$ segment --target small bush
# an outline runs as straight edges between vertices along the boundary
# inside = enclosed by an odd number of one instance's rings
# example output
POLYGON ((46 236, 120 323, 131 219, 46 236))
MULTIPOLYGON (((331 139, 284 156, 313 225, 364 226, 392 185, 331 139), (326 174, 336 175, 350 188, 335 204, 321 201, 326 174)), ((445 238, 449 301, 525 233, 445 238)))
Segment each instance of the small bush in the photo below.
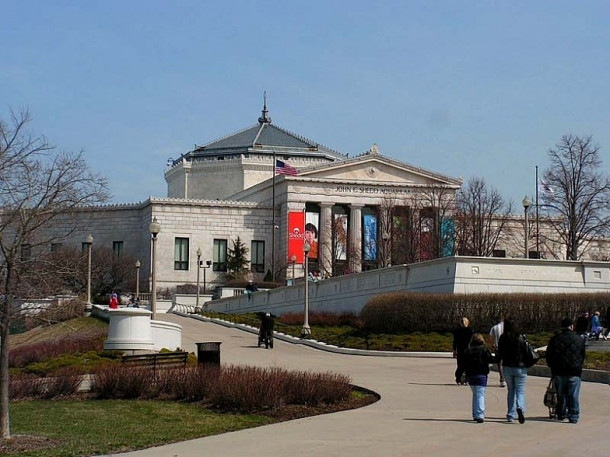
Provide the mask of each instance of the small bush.
POLYGON ((50 377, 45 378, 43 398, 49 399, 72 395, 77 393, 83 381, 83 376, 79 369, 72 367, 67 367, 56 372, 50 377))
POLYGON ((45 379, 35 375, 22 373, 14 375, 10 376, 9 397, 12 399, 39 398, 43 396, 45 391, 45 379))
POLYGON ((104 366, 97 370, 93 377, 92 386, 92 391, 99 398, 106 398, 133 399, 147 397, 151 397, 151 387, 155 382, 155 374, 152 367, 127 367, 120 364, 117 363, 104 366))

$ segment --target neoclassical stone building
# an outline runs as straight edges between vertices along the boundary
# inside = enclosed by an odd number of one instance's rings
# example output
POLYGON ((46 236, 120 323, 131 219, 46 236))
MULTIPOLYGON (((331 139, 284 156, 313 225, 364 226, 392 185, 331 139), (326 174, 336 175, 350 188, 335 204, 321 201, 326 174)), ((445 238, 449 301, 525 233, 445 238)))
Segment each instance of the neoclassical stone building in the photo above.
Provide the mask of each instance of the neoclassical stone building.
MULTIPOLYGON (((381 154, 375 145, 367 152, 352 158, 272 124, 266 105, 256 124, 241 131, 195 149, 170 162, 166 171, 167 198, 152 198, 140 203, 95 207, 84 210, 83 241, 90 232, 94 238, 94 245, 111 247, 118 254, 128 254, 140 260, 143 273, 150 271, 151 251, 149 224, 154 217, 161 224, 156 253, 157 284, 159 289, 196 281, 197 252, 200 248, 202 265, 211 264, 205 275, 208 287, 222 283, 225 277, 227 252, 237 238, 248 248, 252 279, 260 281, 268 271, 279 280, 302 276, 304 258, 303 247, 307 227, 310 233, 312 249, 308 256, 311 269, 325 275, 335 275, 406 262, 402 245, 404 232, 414 228, 388 221, 388 213, 400 210, 411 219, 420 212, 417 237, 425 240, 434 224, 433 204, 426 202, 432 188, 448 199, 460 188, 461 180, 394 160, 381 154)), ((421 259, 428 258, 421 246, 416 248, 421 259)))
MULTIPOLYGON (((197 251, 205 271, 205 284, 208 290, 225 282, 227 253, 238 238, 249 251, 251 278, 259 282, 269 271, 276 280, 282 281, 303 275, 305 237, 310 237, 309 264, 312 270, 324 275, 335 275, 424 260, 455 253, 452 244, 451 204, 462 180, 385 157, 374 144, 366 153, 350 157, 273 124, 265 104, 257 123, 238 132, 194 149, 169 162, 165 173, 167 198, 151 198, 140 203, 94 207, 82 211, 82 231, 70 240, 75 243, 84 241, 89 232, 94 238, 94 245, 112 248, 117 255, 127 254, 141 261, 144 291, 152 260, 149 224, 155 217, 161 226, 156 249, 157 289, 195 282, 197 277, 197 251)), ((517 216, 512 223, 513 229, 501 238, 499 250, 509 257, 523 257, 523 219, 517 216)))

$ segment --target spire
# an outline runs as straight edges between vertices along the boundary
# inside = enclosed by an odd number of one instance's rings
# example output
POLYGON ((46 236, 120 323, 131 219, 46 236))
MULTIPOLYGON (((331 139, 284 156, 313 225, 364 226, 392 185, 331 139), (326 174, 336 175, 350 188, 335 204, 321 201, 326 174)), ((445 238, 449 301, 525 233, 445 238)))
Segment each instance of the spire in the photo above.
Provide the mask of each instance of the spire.
POLYGON ((261 116, 258 120, 259 124, 263 124, 266 123, 270 124, 272 122, 270 117, 268 115, 267 105, 266 104, 267 100, 266 91, 264 91, 264 105, 261 116))

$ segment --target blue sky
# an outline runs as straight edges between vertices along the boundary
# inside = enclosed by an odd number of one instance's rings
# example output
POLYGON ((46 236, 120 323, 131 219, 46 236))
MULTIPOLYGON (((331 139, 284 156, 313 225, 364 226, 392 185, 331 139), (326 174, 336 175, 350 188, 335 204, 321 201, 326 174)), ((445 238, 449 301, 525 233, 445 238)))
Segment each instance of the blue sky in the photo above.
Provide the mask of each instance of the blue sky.
POLYGON ((545 154, 564 134, 591 135, 600 147, 604 174, 610 171, 610 112, 608 75, 610 71, 609 1, 360 1, 128 1, 64 1, 0 0, 0 40, 2 44, 0 80, 0 116, 27 106, 33 117, 32 127, 61 149, 84 152, 90 167, 108 177, 114 203, 129 203, 167 195, 163 174, 167 160, 200 145, 255 124, 262 108, 263 91, 267 90, 269 112, 275 124, 351 156, 367 151, 374 142, 387 157, 455 177, 483 177, 520 211, 522 197, 535 192, 535 165, 542 171, 549 165, 545 154))

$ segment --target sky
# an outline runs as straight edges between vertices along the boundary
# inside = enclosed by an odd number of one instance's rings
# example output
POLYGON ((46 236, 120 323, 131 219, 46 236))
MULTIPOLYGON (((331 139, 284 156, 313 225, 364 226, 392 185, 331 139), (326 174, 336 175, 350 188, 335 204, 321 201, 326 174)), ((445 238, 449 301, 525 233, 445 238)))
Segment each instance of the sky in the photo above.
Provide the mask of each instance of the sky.
POLYGON ((61 151, 83 152, 89 167, 107 177, 113 203, 132 203, 168 195, 164 175, 167 160, 257 123, 267 91, 267 107, 274 124, 352 157, 368 150, 376 142, 382 155, 455 178, 483 178, 520 212, 523 195, 535 196, 537 165, 541 174, 549 165, 547 153, 566 134, 590 136, 601 149, 602 173, 610 173, 610 27, 610 1, 517 0, 503 1, 408 0, 212 1, 105 0, 71 1, 0 0, 0 117, 7 119, 11 111, 30 110, 32 131, 44 135, 61 151))

